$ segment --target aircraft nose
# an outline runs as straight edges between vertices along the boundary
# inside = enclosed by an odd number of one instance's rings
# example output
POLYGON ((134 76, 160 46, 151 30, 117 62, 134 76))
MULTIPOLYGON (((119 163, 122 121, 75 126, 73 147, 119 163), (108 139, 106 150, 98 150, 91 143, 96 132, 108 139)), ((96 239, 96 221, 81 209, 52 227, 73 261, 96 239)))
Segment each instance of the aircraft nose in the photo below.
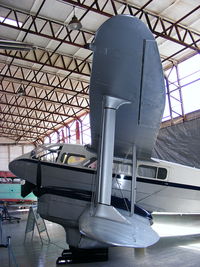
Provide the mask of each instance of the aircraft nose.
POLYGON ((17 166, 18 166, 17 160, 14 160, 10 162, 9 165, 9 170, 14 174, 17 176, 18 176, 17 173, 17 168, 18 170, 17 166))

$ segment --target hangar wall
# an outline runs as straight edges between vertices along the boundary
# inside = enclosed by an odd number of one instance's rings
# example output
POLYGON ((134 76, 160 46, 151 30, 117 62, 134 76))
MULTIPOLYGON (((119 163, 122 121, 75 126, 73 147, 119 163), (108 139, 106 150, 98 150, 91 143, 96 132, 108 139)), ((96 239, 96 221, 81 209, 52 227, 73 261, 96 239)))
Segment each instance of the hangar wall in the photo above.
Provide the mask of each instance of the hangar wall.
MULTIPOLYGON (((153 151, 152 157, 177 163, 182 164, 193 167, 200 168, 200 117, 187 121, 160 129, 157 139, 155 147, 153 151)), ((10 161, 19 156, 32 150, 34 146, 30 144, 14 144, 4 143, 2 139, 2 144, 0 144, 0 171, 8 171, 8 165, 10 161)))
POLYGON ((186 121, 183 123, 176 124, 172 126, 161 128, 159 132, 154 150, 152 157, 157 158, 164 160, 170 161, 181 164, 187 165, 193 167, 200 168, 200 117, 192 120, 186 121))
POLYGON ((14 144, 1 144, 0 147, 0 171, 7 171, 9 170, 8 167, 9 162, 16 158, 17 157, 22 155, 22 154, 30 152, 34 147, 33 145, 23 144, 16 145, 14 144))

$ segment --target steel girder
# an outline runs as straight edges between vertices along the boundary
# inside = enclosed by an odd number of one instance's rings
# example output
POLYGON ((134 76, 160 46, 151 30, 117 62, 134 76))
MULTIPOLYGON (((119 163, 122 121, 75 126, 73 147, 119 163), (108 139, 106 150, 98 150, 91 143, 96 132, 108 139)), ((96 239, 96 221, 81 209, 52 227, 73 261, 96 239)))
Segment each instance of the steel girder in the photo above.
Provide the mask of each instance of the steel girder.
MULTIPOLYGON (((78 89, 67 85, 69 79, 69 75, 72 73, 84 75, 86 78, 90 76, 91 66, 91 55, 84 59, 80 59, 71 56, 58 54, 56 48, 53 52, 38 48, 37 50, 26 52, 17 52, 1 50, 0 55, 7 56, 13 59, 17 59, 21 62, 27 61, 41 65, 40 70, 31 70, 27 75, 28 69, 20 67, 15 72, 13 65, 13 60, 4 73, 1 73, 3 87, 1 91, 3 99, 7 103, 7 107, 11 107, 19 116, 21 126, 29 124, 31 119, 37 122, 30 127, 31 134, 35 134, 36 126, 42 130, 43 125, 47 130, 53 127, 63 124, 68 119, 75 118, 85 111, 88 88, 83 86, 80 93, 75 91, 78 89), (50 73, 40 71, 45 66, 51 67, 53 70, 58 69, 65 70, 67 74, 67 79, 63 81, 60 77, 55 75, 52 80, 50 73), (16 89, 21 84, 26 88, 26 95, 20 99, 14 95, 16 89), (8 95, 4 96, 9 89, 4 90, 8 81, 10 85, 8 95), (70 104, 75 105, 67 113, 64 107, 68 108, 70 104), (65 92, 69 94, 73 92, 70 96, 66 97, 65 92), (45 84, 47 88, 43 88, 45 84)), ((132 14, 138 17, 148 24, 150 30, 154 33, 156 38, 160 37, 180 44, 184 47, 173 55, 175 55, 181 52, 185 49, 189 49, 194 52, 199 52, 200 34, 188 29, 180 24, 183 19, 191 14, 194 10, 189 13, 177 22, 172 22, 154 14, 143 10, 152 0, 148 1, 141 9, 121 1, 113 0, 102 1, 96 0, 89 6, 87 1, 83 0, 78 0, 74 1, 68 0, 62 0, 68 3, 86 9, 85 14, 89 11, 91 11, 110 17, 116 14, 132 14)), ((87 43, 92 41, 94 33, 82 30, 77 32, 69 31, 67 27, 62 23, 58 22, 39 16, 39 9, 35 16, 20 10, 1 6, 2 13, 5 18, 0 24, 5 27, 10 27, 26 34, 31 34, 53 40, 80 48, 86 48, 87 43), (6 24, 6 18, 13 18, 17 22, 16 26, 6 24)), ((16 116, 15 114, 11 114, 7 111, 2 113, 3 117, 2 123, 11 123, 5 115, 16 116)), ((18 134, 18 140, 22 137, 29 138, 26 133, 21 131, 21 135, 18 134)), ((169 58, 165 58, 163 61, 169 60, 169 58)), ((38 139, 40 135, 38 131, 38 139)))
POLYGON ((91 72, 91 61, 88 61, 84 59, 80 59, 75 57, 64 55, 51 51, 49 51, 39 48, 35 49, 37 50, 25 51, 10 51, 2 50, 0 51, 0 55, 9 57, 25 61, 30 62, 44 66, 55 68, 59 70, 63 70, 67 72, 71 72, 89 77, 91 72))
MULTIPOLYGON (((14 65, 16 64, 9 65, 5 63, 3 68, 1 68, 0 73, 0 77, 4 77, 4 80, 14 81, 19 83, 19 85, 23 84, 25 89, 28 86, 35 86, 44 90, 49 90, 54 89, 58 92, 63 93, 70 95, 78 95, 76 96, 88 99, 89 83, 82 81, 68 78, 53 73, 41 71, 31 68, 24 67, 19 65, 14 65)), ((59 99, 56 95, 56 98, 59 102, 59 99)))
POLYGON ((38 15, 34 15, 30 14, 30 13, 0 5, 1 10, 1 14, 3 14, 4 20, 1 21, 0 24, 10 28, 17 29, 26 33, 36 35, 64 43, 68 45, 74 45, 79 48, 83 48, 86 44, 87 46, 87 41, 93 37, 93 33, 88 32, 82 30, 77 32, 71 31, 68 28, 65 24, 48 19, 42 17, 38 15), (13 25, 6 23, 6 19, 12 19, 14 18, 17 24, 13 25))
MULTIPOLYGON (((26 116, 24 113, 24 115, 19 113, 19 111, 15 109, 15 113, 3 112, 2 110, 1 114, 3 115, 2 122, 3 122, 5 118, 5 120, 9 119, 9 118, 14 121, 17 121, 17 119, 22 118, 24 119, 24 123, 25 123, 30 126, 31 125, 33 125, 34 127, 35 124, 42 125, 44 126, 36 126, 38 127, 45 128, 47 130, 51 130, 60 122, 56 122, 53 120, 49 119, 44 121, 42 118, 26 116)), ((12 106, 12 104, 7 104, 10 109, 12 106)))
MULTIPOLYGON (((30 107, 28 105, 24 104, 25 101, 26 104, 26 99, 24 102, 23 100, 23 104, 19 101, 17 102, 18 99, 14 97, 10 98, 12 99, 7 100, 7 97, 4 97, 5 101, 1 100, 1 105, 3 110, 2 113, 8 111, 6 112, 11 111, 13 112, 8 114, 12 115, 10 114, 15 114, 17 113, 13 113, 17 111, 19 115, 26 115, 26 117, 29 116, 29 118, 38 119, 42 118, 44 121, 44 116, 46 116, 51 117, 53 122, 56 123, 56 122, 57 116, 61 116, 66 118, 65 119, 69 118, 69 116, 66 114, 61 114, 57 112, 57 113, 53 111, 45 111, 45 109, 39 108, 34 110, 30 107), (4 108, 2 107, 5 106, 4 108), (32 111, 31 113, 29 112, 32 111), (18 103, 15 103, 16 102, 18 103)), ((57 122, 58 124, 59 122, 59 121, 57 122)), ((70 117, 71 118, 71 115, 70 117)))
MULTIPOLYGON (((123 14, 123 13, 136 15, 141 19, 146 22, 150 29, 155 35, 180 44, 186 48, 190 48, 198 52, 200 51, 200 34, 186 28, 178 23, 200 8, 198 7, 186 15, 177 22, 173 22, 152 13, 148 12, 143 9, 150 1, 143 7, 139 8, 121 1, 117 1, 107 0, 103 6, 101 5, 100 1, 95 1, 92 7, 84 3, 87 1, 77 1, 63 0, 63 2, 67 2, 109 17, 116 14, 123 14), (113 10, 108 12, 108 6, 113 10)), ((91 39, 94 35, 94 33, 83 31, 78 31, 75 35, 73 31, 69 31, 66 25, 62 23, 53 21, 49 19, 46 19, 37 15, 31 15, 23 11, 3 6, 1 6, 3 10, 5 19, 0 24, 9 27, 17 29, 24 32, 33 34, 79 47, 83 48, 87 45, 87 41, 91 39), (7 24, 6 19, 11 17, 16 19, 16 26, 7 24), (22 26, 21 27, 19 17, 24 19, 22 26)), ((43 61, 45 57, 48 61, 44 64, 56 67, 55 61, 60 61, 59 68, 67 69, 67 66, 65 62, 65 56, 57 55, 51 61, 50 52, 46 54, 44 50, 42 55, 43 61), (59 56, 61 60, 57 60, 59 56)), ((87 66, 87 76, 90 72, 90 65, 85 62, 87 66)), ((31 56, 37 61, 38 61, 36 54, 31 56)), ((73 59, 75 67, 77 65, 76 59, 73 59)), ((12 52, 6 54, 9 56, 13 56, 12 52)), ((72 71, 76 72, 76 68, 72 71)))
MULTIPOLYGON (((110 17, 117 14, 129 14, 137 16, 144 21, 155 36, 163 38, 177 43, 187 48, 200 52, 200 35, 199 33, 189 29, 180 24, 181 20, 185 19, 185 17, 191 15, 191 13, 196 11, 199 7, 196 8, 181 19, 180 18, 179 23, 168 20, 150 12, 127 3, 120 1, 107 0, 102 7, 101 0, 96 0, 90 7, 85 0, 79 0, 75 1, 69 0, 63 0, 63 2, 69 3, 94 12, 110 17)), ((75 33, 69 30, 65 24, 45 18, 27 13, 23 11, 3 6, 2 7, 5 19, 0 24, 9 27, 23 31, 27 33, 36 35, 64 43, 82 48, 87 47, 87 42, 93 38, 94 34, 90 32, 81 30, 75 33), (10 25, 6 23, 6 18, 13 18, 17 21, 16 25, 10 25), (20 17, 23 21, 18 20, 20 17)))
MULTIPOLYGON (((57 121, 57 125, 59 122, 59 118, 64 116, 65 120, 74 116, 70 115, 70 110, 68 109, 74 108, 74 111, 77 113, 83 110, 88 111, 89 102, 88 101, 88 93, 85 92, 88 91, 88 83, 74 80, 49 73, 39 71, 32 69, 14 65, 5 65, 1 70, 0 75, 4 78, 1 84, 2 89, 0 93, 13 96, 15 100, 11 105, 21 110, 24 108, 30 112, 26 115, 32 116, 36 112, 36 119, 38 116, 39 111, 48 119, 49 114, 54 117, 58 115, 54 121, 57 121), (23 98, 23 104, 16 105, 19 99, 16 94, 18 88, 23 84, 26 89, 26 94, 23 98), (41 104, 37 109, 38 103, 39 100, 41 104), (31 104, 29 100, 33 100, 31 104)), ((21 125, 26 118, 20 121, 21 125)), ((9 102, 7 99, 7 105, 9 102)))
MULTIPOLYGON (((8 123, 12 124, 12 129, 19 130, 22 132, 22 128, 23 128, 24 134, 25 130, 24 126, 27 127, 26 130, 27 132, 36 134, 37 132, 37 136, 33 135, 32 136, 33 140, 41 139, 41 135, 45 136, 50 133, 54 131, 55 126, 64 126, 69 118, 70 117, 70 120, 72 120, 71 116, 62 116, 54 112, 50 112, 46 113, 47 112, 40 113, 38 116, 38 112, 34 110, 34 114, 32 114, 28 116, 26 114, 30 109, 29 107, 25 107, 25 108, 20 105, 13 104, 9 103, 2 103, 1 101, 1 107, 5 104, 8 109, 4 112, 0 112, 3 116, 1 120, 1 128, 4 129, 8 127, 8 123), (44 116, 49 117, 45 119, 41 117, 41 113, 44 116)), ((19 139, 24 135, 20 136, 16 135, 19 139)))
POLYGON ((140 8, 126 2, 118 0, 106 0, 102 5, 101 0, 96 0, 92 6, 89 6, 87 1, 83 0, 62 0, 62 1, 85 9, 89 9, 89 10, 103 15, 109 17, 119 14, 127 14, 134 15, 143 20, 147 24, 149 28, 156 37, 161 37, 168 40, 175 42, 193 50, 200 53, 200 34, 180 24, 181 21, 194 12, 200 9, 200 5, 179 20, 178 22, 173 22, 167 19, 148 11, 145 11, 143 8, 147 6, 140 8))
MULTIPOLYGON (((16 129, 15 124, 7 122, 6 123, 6 127, 2 126, 0 127, 3 129, 9 129, 10 131, 10 133, 16 133, 17 136, 19 136, 23 134, 23 136, 26 132, 27 134, 27 129, 23 128, 25 127, 17 128, 16 129)), ((30 134, 30 138, 32 136, 33 138, 37 138, 38 136, 43 137, 41 136, 45 136, 45 132, 44 131, 42 132, 34 130, 30 131, 32 130, 28 130, 29 135, 30 134)), ((28 136, 28 135, 24 135, 27 136, 28 136)))
MULTIPOLYGON (((68 63, 68 69, 69 73, 65 78, 61 79, 57 77, 54 77, 54 82, 57 78, 57 83, 51 84, 47 74, 43 72, 42 77, 46 77, 48 81, 52 88, 49 92, 42 90, 41 95, 43 92, 43 97, 36 99, 40 102, 31 102, 32 106, 31 110, 28 106, 27 100, 25 99, 26 106, 22 106, 22 100, 19 106, 15 106, 19 109, 21 106, 29 110, 27 115, 32 116, 34 113, 37 118, 38 109, 43 103, 43 106, 47 112, 43 119, 44 120, 48 120, 49 116, 53 117, 54 121, 57 121, 57 128, 59 125, 59 116, 62 116, 66 114, 64 107, 66 104, 60 101, 67 98, 67 100, 70 104, 70 108, 67 112, 67 118, 63 119, 63 117, 61 117, 62 122, 68 119, 76 118, 86 111, 82 112, 82 109, 85 109, 86 105, 88 106, 88 100, 80 97, 81 96, 86 95, 86 89, 83 85, 84 82, 81 82, 81 89, 77 87, 79 87, 80 82, 76 82, 74 86, 71 79, 67 79, 73 70, 77 69, 78 71, 87 75, 87 73, 84 73, 84 69, 86 69, 88 64, 87 64, 86 60, 80 61, 72 58, 68 63), (66 85, 66 82, 70 84, 71 89, 70 93, 75 90, 77 90, 72 96, 68 96, 64 93, 56 92, 56 88, 62 85, 66 85), (50 99, 51 105, 47 107, 47 103, 50 99), (58 100, 62 103, 56 106, 58 100), (64 113, 63 115, 60 111, 62 107, 64 113), (73 102, 78 103, 78 106, 74 105, 73 102), (70 66, 74 66, 71 71, 70 66), (75 108, 79 107, 79 110, 75 109, 75 108), (84 104, 84 107, 80 106, 84 104), (57 115, 56 119, 55 118, 56 114, 57 115), (54 105, 51 103, 54 102, 54 105), (53 100, 55 96, 55 100, 53 100)), ((51 59, 55 53, 51 53, 46 59, 43 53, 39 58, 43 61, 40 69, 35 71, 33 76, 32 72, 32 78, 29 77, 28 84, 26 87, 26 91, 30 89, 29 84, 40 81, 41 86, 41 70, 49 61, 51 65, 52 63, 51 59)), ((11 72, 10 69, 14 67, 11 63, 5 72, 7 75, 2 75, 4 83, 8 79, 9 79, 8 75, 18 73, 14 75, 16 80, 20 72, 23 79, 23 81, 25 77, 23 70, 11 72)), ((64 62, 63 56, 59 56, 59 60, 62 61, 63 67, 66 67, 66 57, 64 62)), ((36 91, 35 87, 30 87, 34 90, 35 94, 38 90, 38 87, 36 91)), ((18 123, 22 124, 24 120, 22 120, 18 123)), ((54 59, 54 63, 59 61, 54 59)), ((13 60, 15 57, 16 53, 14 53, 13 60)), ((37 57, 36 52, 33 56, 37 57)), ((40 111, 45 114, 44 110, 40 111)), ((29 94, 26 96, 30 98, 29 94)), ((10 87, 14 89, 14 86, 10 87)), ((19 54, 22 55, 22 53, 19 54)))
MULTIPOLYGON (((61 116, 69 116, 69 114, 72 108, 76 113, 80 111, 80 109, 84 111, 89 111, 89 104, 86 105, 88 106, 82 107, 80 103, 80 105, 76 105, 72 103, 60 102, 60 103, 55 100, 46 99, 45 101, 42 100, 44 99, 37 96, 34 96, 26 95, 22 97, 16 96, 16 92, 6 91, 6 96, 12 96, 14 97, 10 98, 9 102, 13 100, 13 107, 17 102, 19 107, 24 108, 30 109, 32 111, 41 112, 45 112, 49 113, 53 112, 53 114, 61 116), (20 98, 23 98, 23 101, 20 101, 20 98), (47 105, 47 103, 49 104, 51 105, 47 105), (27 101, 30 100, 32 101, 27 101)), ((14 88, 14 83, 10 82, 9 81, 10 87, 14 88)), ((37 90, 35 87, 31 87, 30 91, 31 90, 33 90, 37 92, 37 90)), ((5 90, 0 90, 1 95, 5 94, 5 90)), ((53 93, 56 94, 56 92, 53 93)), ((3 104, 3 102, 0 103, 3 104)))
MULTIPOLYGON (((87 59, 81 60, 71 57, 65 56, 55 53, 59 46, 53 52, 45 51, 41 49, 37 49, 36 51, 31 51, 31 53, 16 52, 12 53, 10 50, 7 55, 6 50, 4 55, 11 57, 13 59, 2 76, 2 85, 4 86, 10 84, 6 86, 6 90, 3 89, 1 93, 5 95, 3 100, 7 100, 2 103, 7 103, 7 106, 11 106, 21 114, 26 112, 26 116, 38 118, 42 118, 44 122, 52 118, 58 128, 61 122, 62 123, 68 119, 76 118, 82 114, 87 110, 88 102, 86 95, 86 89, 82 81, 82 86, 80 87, 80 82, 73 83, 68 77, 72 72, 76 74, 84 74, 85 76, 89 76, 90 70, 90 63, 87 62, 87 59), (14 59, 17 59, 17 54, 19 55, 18 59, 31 61, 33 63, 37 63, 41 64, 40 69, 28 73, 31 75, 23 75, 27 72, 19 68, 18 67, 16 72, 12 64, 14 59), (41 77, 41 69, 46 65, 55 68, 64 70, 68 72, 66 77, 62 79, 55 75, 51 84, 49 77, 50 75, 43 72, 41 77), (13 94, 16 94, 16 88, 20 86, 19 82, 20 80, 26 90, 26 94, 21 101, 13 94), (44 89, 44 84, 41 84, 41 80, 48 82, 49 91, 44 89), (66 94, 67 90, 64 92, 60 92, 61 89, 67 89, 70 94, 66 94), (30 86, 34 83, 37 83, 37 86, 30 86), (65 88, 66 84, 68 84, 69 88, 65 88), (8 94, 13 96, 8 98, 8 94), (58 91, 57 87, 60 87, 58 91)), ((25 37, 31 30, 31 26, 35 25, 36 18, 39 12, 37 14, 32 21, 27 22, 27 28, 25 31, 25 37)), ((18 19, 18 15, 14 10, 14 17, 17 22, 17 26, 21 26, 18 19)), ((20 117, 19 125, 23 125, 26 118, 20 117)), ((11 14, 11 18, 13 14, 12 11, 7 14, 6 13, 4 23, 11 14)), ((40 122, 35 125, 31 125, 29 130, 38 126, 40 122)), ((5 13, 6 7, 0 10, 5 13)), ((23 133, 18 139, 18 140, 25 135, 23 133)), ((61 37, 60 44, 64 42, 61 37)), ((69 33, 65 35, 70 37, 69 33)), ((43 25, 45 29, 46 32, 45 24, 43 25)), ((22 16, 23 11, 20 15, 22 16)))
MULTIPOLYGON (((9 91, 11 87, 14 90, 9 92, 5 90, 4 85, 5 81, 1 83, 2 90, 0 90, 1 98, 0 96, 1 102, 1 107, 2 111, 1 113, 2 119, 2 123, 8 115, 11 117, 16 115, 20 120, 16 121, 18 125, 22 125, 29 122, 30 127, 27 131, 31 131, 31 129, 36 129, 36 131, 43 125, 47 131, 51 130, 49 128, 50 126, 52 131, 55 126, 63 125, 68 119, 76 118, 82 114, 89 109, 82 109, 82 107, 75 106, 74 108, 70 104, 68 110, 64 107, 64 103, 58 103, 57 101, 49 100, 50 104, 51 105, 47 105, 41 98, 27 95, 22 97, 17 97, 15 90, 15 85, 13 82, 9 82, 9 85, 12 84, 9 88, 9 91), (39 106, 37 100, 41 102, 39 106), (29 98, 31 102, 27 100, 29 98), (35 106, 38 106, 36 109, 35 106)), ((37 138, 40 138, 41 130, 38 134, 37 138)), ((37 91, 33 86, 30 90, 37 91)), ((76 96, 72 96, 72 100, 73 98, 76 96)), ((56 92, 53 92, 54 95, 56 92)), ((14 126, 17 127, 17 125, 14 126)))
POLYGON ((179 65, 173 65, 173 66, 168 74, 165 78, 166 84, 166 94, 168 101, 168 107, 170 115, 169 121, 170 120, 171 122, 171 126, 172 124, 173 126, 175 119, 177 123, 177 117, 178 117, 180 122, 180 120, 184 121, 185 118, 183 101, 182 97, 182 93, 181 89, 182 87, 180 81, 178 66, 179 65), (176 80, 175 82, 171 82, 171 74, 173 71, 172 79, 174 79, 174 75, 176 75, 176 80))
MULTIPOLYGON (((9 118, 5 119, 2 119, 1 121, 2 127, 4 122, 6 126, 6 124, 11 124, 15 127, 19 126, 17 124, 17 120, 20 118, 16 115, 15 115, 17 118, 18 119, 14 119, 14 116, 11 115, 9 120, 9 118)), ((52 130, 52 127, 46 126, 47 127, 42 126, 44 127, 40 126, 37 126, 37 129, 41 129, 42 130, 46 133, 46 131, 47 131, 50 130, 48 131, 52 130)), ((30 127, 30 124, 28 123, 22 123, 20 126, 23 128, 30 127)), ((6 117, 9 117, 9 115, 7 114, 8 116, 6 117)))
MULTIPOLYGON (((37 97, 33 97, 34 100, 31 99, 31 102, 28 102, 27 98, 29 98, 29 96, 18 97, 15 93, 11 92, 5 94, 5 90, 0 90, 0 100, 2 112, 5 112, 5 110, 11 110, 12 107, 16 109, 12 110, 12 114, 17 109, 19 114, 23 115, 24 114, 27 116, 34 118, 34 119, 41 118, 48 121, 48 120, 50 116, 55 124, 55 122, 59 123, 58 117, 63 118, 64 116, 65 120, 73 118, 76 119, 79 113, 84 113, 89 110, 87 109, 89 108, 77 108, 76 106, 76 110, 70 106, 67 111, 64 107, 62 103, 57 105, 57 103, 55 104, 51 104, 51 105, 47 107, 46 103, 41 103, 39 106, 38 103, 35 99, 37 97), (8 98, 8 96, 9 95, 12 97, 8 98), (34 107, 37 105, 37 108, 34 107), (7 108, 10 106, 11 108, 7 108)), ((40 99, 36 99, 39 100, 40 102, 40 99)))
MULTIPOLYGON (((19 141, 20 141, 20 136, 16 134, 17 133, 11 133, 9 129, 3 129, 5 130, 1 129, 3 130, 0 129, 0 136, 2 137, 11 138, 9 139, 14 139, 16 143, 19 141), (19 136, 19 138, 17 137, 19 136)), ((34 137, 31 135, 26 135, 29 133, 27 132, 26 131, 27 134, 23 134, 24 138, 24 141, 28 141, 28 142, 32 143, 32 141, 38 138, 39 140, 39 137, 35 135, 34 137)))
MULTIPOLYGON (((34 118, 42 117, 44 121, 48 121, 50 116, 52 117, 56 126, 63 125, 63 122, 69 119, 76 118, 87 111, 89 106, 88 97, 88 83, 81 81, 76 81, 64 76, 64 78, 57 75, 53 75, 50 73, 43 72, 14 65, 5 65, 0 74, 3 79, 1 83, 2 88, 1 93, 5 96, 10 95, 14 97, 9 100, 6 98, 7 106, 11 106, 17 108, 19 114, 26 111, 26 115, 36 117, 34 118), (26 94, 21 100, 16 94, 17 90, 22 83, 26 89, 26 94), (19 105, 15 103, 19 101, 19 105), (31 84, 37 85, 35 87, 31 84)), ((27 117, 21 119, 19 123, 23 124, 27 117)), ((36 127, 41 124, 37 123, 38 124, 30 127, 36 127)))

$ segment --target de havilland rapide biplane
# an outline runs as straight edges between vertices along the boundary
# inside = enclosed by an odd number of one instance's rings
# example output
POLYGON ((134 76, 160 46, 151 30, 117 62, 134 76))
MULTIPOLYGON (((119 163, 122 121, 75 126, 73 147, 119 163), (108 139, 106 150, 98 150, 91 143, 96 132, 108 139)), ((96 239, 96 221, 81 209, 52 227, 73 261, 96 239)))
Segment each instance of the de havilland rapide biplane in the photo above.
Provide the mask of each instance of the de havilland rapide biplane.
POLYGON ((197 173, 196 169, 158 160, 151 159, 151 155, 155 142, 161 121, 165 103, 165 94, 163 72, 157 45, 152 34, 142 21, 132 16, 126 15, 117 15, 106 21, 98 30, 90 47, 93 51, 93 60, 90 84, 90 101, 91 145, 84 146, 69 144, 60 144, 44 145, 12 161, 9 166, 12 172, 26 181, 22 188, 22 195, 25 196, 33 191, 38 197, 38 211, 43 218, 60 224, 65 228, 67 239, 70 249, 66 251, 62 258, 69 262, 74 262, 78 258, 83 261, 90 256, 91 261, 101 259, 101 253, 105 255, 108 247, 115 246, 133 247, 137 248, 150 246, 159 240, 159 236, 151 227, 152 222, 151 211, 165 211, 178 212, 197 211, 199 205, 195 201, 195 196, 187 194, 183 203, 186 177, 192 170, 190 191, 195 190, 195 182, 197 182, 197 173), (173 201, 178 198, 182 201, 173 201))

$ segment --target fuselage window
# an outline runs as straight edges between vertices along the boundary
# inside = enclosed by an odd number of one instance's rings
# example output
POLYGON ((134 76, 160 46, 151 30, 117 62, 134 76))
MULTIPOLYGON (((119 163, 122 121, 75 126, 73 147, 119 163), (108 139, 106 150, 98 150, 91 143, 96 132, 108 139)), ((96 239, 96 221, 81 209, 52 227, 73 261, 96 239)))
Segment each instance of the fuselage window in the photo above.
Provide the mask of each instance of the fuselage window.
POLYGON ((138 172, 139 176, 152 178, 156 178, 156 174, 157 168, 152 166, 142 165, 140 165, 138 169, 138 172))
POLYGON ((141 164, 138 168, 138 175, 142 177, 150 178, 161 179, 163 180, 166 179, 167 175, 167 169, 163 168, 159 168, 154 166, 142 165, 141 164))
POLYGON ((167 174, 167 169, 163 168, 158 168, 157 178, 160 179, 164 180, 165 178, 166 180, 167 174))

